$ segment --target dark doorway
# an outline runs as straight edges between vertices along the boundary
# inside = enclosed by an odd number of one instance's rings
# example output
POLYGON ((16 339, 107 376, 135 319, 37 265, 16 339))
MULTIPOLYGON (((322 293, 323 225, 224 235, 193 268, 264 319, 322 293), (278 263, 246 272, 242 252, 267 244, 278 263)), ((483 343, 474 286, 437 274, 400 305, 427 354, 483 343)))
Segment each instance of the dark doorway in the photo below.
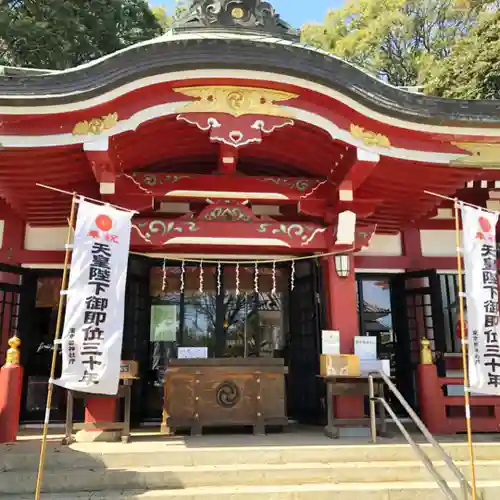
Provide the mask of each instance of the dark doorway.
POLYGON ((437 365, 440 376, 445 376, 444 355, 446 344, 441 290, 439 276, 435 270, 428 270, 404 273, 392 277, 391 290, 395 340, 395 352, 396 378, 398 387, 407 401, 418 410, 415 374, 420 360, 420 341, 424 336, 430 341, 434 359, 437 365))
MULTIPOLYGON (((21 411, 21 421, 26 422, 43 422, 46 408, 48 384, 52 360, 62 277, 62 270, 24 270, 23 274, 21 292, 19 329, 22 342, 21 351, 21 361, 24 368, 23 393, 21 411)), ((66 394, 64 389, 54 385, 51 409, 51 422, 63 422, 65 418, 66 404, 66 394)), ((83 409, 82 405, 75 405, 74 419, 80 421, 83 417, 83 409)), ((55 379, 60 375, 62 357, 60 352, 56 359, 55 379)), ((64 321, 64 309, 61 316, 64 321)))
POLYGON ((301 423, 317 424, 324 422, 326 412, 324 407, 325 397, 324 383, 318 378, 319 370, 321 339, 321 329, 323 325, 323 310, 320 293, 321 287, 321 269, 315 261, 299 261, 296 265, 296 271, 293 289, 290 293, 290 302, 289 306, 290 316, 286 360, 289 370, 287 381, 288 414, 290 418, 294 419, 301 423))

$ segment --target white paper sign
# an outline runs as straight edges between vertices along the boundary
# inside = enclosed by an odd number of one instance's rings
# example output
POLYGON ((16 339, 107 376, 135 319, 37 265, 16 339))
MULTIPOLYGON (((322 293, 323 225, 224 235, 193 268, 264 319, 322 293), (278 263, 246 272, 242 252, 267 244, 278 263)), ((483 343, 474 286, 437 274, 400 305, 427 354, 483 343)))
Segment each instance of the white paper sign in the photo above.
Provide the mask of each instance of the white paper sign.
POLYGON ((131 228, 132 212, 119 211, 111 207, 93 204, 86 201, 80 201, 73 243, 73 248, 64 327, 62 338, 62 375, 54 383, 67 389, 91 393, 113 395, 117 393, 119 382, 124 320, 124 302, 131 228))
POLYGON ((377 360, 377 338, 373 336, 356 336, 354 339, 354 353, 359 356, 360 360, 377 360))
POLYGON ((204 359, 208 358, 208 347, 179 347, 177 354, 178 359, 204 359))
POLYGON ((322 330, 322 354, 331 355, 336 355, 340 354, 340 335, 339 331, 322 330))
POLYGON ((498 214, 479 210, 475 208, 462 205, 463 237, 463 253, 464 257, 467 306, 467 315, 469 342, 469 368, 470 388, 478 393, 492 395, 500 395, 500 342, 497 265, 496 250, 496 226, 498 218, 498 214))

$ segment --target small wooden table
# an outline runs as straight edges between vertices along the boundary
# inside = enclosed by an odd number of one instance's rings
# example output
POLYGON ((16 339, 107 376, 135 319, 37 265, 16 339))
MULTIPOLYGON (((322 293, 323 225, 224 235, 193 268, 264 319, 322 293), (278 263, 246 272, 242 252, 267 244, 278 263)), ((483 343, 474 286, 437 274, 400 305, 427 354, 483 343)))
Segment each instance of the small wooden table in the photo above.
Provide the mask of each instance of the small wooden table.
POLYGON ((138 363, 135 361, 122 361, 120 367, 120 382, 116 396, 112 396, 86 393, 77 391, 67 390, 66 422, 65 423, 65 436, 62 441, 62 445, 69 445, 74 441, 73 432, 75 429, 80 430, 91 430, 98 429, 121 432, 121 442, 128 443, 130 439, 131 388, 134 381, 138 379, 138 363), (123 422, 90 422, 82 424, 73 424, 73 415, 74 399, 99 398, 109 398, 124 399, 124 417, 123 422))
MULTIPOLYGON (((339 436, 338 425, 357 424, 363 424, 370 423, 369 417, 353 419, 335 419, 335 398, 338 396, 369 396, 369 376, 344 376, 320 376, 325 381, 327 389, 327 408, 328 416, 327 425, 325 428, 325 435, 336 440, 339 436)), ((379 405, 380 409, 379 419, 380 427, 379 435, 386 435, 386 420, 385 409, 383 405, 379 405)), ((383 392, 384 384, 381 378, 374 375, 374 397, 383 396, 383 392)))

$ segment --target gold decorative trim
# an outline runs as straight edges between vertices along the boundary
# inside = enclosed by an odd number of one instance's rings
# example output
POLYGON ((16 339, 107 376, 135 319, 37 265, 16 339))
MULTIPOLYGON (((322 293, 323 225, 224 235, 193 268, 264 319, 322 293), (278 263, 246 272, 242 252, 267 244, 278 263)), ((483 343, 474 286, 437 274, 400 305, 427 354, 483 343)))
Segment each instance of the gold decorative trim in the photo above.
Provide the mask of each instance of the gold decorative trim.
POLYGON ((21 340, 15 335, 10 340, 9 338, 8 345, 11 347, 7 350, 5 366, 16 365, 20 365, 20 353, 19 348, 21 344, 21 340))
POLYGON ((452 142, 451 144, 472 154, 465 157, 457 158, 453 163, 464 165, 481 167, 482 166, 493 166, 500 167, 500 143, 483 143, 461 142, 452 142))
POLYGON ((390 148, 391 144, 389 138, 381 134, 366 130, 358 125, 351 124, 350 128, 350 132, 352 136, 356 139, 361 140, 365 145, 375 147, 386 148, 390 148))
POLYGON ((79 121, 74 127, 72 133, 74 135, 90 135, 88 134, 98 135, 109 129, 113 128, 118 122, 118 115, 116 112, 97 118, 93 118, 89 120, 79 121))
POLYGON ((180 113, 226 113, 235 117, 239 117, 245 115, 261 115, 274 116, 286 118, 293 118, 292 113, 275 103, 290 100, 299 97, 295 94, 276 90, 259 88, 232 86, 201 86, 197 87, 191 87, 175 88, 173 91, 198 99, 184 105, 177 111, 180 113))

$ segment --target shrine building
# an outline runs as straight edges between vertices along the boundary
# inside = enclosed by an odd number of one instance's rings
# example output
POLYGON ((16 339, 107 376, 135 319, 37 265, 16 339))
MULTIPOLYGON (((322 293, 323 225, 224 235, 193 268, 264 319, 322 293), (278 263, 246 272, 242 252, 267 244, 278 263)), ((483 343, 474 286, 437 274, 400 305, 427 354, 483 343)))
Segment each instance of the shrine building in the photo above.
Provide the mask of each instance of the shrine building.
MULTIPOLYGON (((195 0, 167 34, 68 70, 56 71, 4 67, 0 77, 0 314, 1 320, 0 364, 4 361, 8 338, 15 332, 20 337, 24 382, 20 420, 25 423, 43 421, 51 355, 68 228, 72 192, 135 211, 127 280, 122 359, 138 361, 140 378, 133 385, 132 419, 136 424, 161 421, 165 370, 180 348, 207 348, 208 359, 282 359, 286 373, 286 418, 308 423, 324 421, 324 390, 318 377, 322 330, 340 331, 340 353, 353 354, 355 336, 376 336, 379 358, 390 360, 391 372, 405 398, 418 410, 421 387, 417 382, 421 338, 428 338, 440 376, 458 376, 460 341, 456 334, 457 306, 457 258, 453 203, 432 193, 500 210, 500 119, 498 102, 448 100, 401 90, 328 53, 300 42, 300 33, 283 21, 268 3, 254 0, 222 1, 218 11, 202 0, 195 0)), ((64 420, 66 399, 63 389, 55 387, 52 421, 64 420)), ((363 413, 362 401, 346 399, 337 411, 345 418, 363 413)), ((106 419, 106 403, 102 400, 93 412, 106 419)))

